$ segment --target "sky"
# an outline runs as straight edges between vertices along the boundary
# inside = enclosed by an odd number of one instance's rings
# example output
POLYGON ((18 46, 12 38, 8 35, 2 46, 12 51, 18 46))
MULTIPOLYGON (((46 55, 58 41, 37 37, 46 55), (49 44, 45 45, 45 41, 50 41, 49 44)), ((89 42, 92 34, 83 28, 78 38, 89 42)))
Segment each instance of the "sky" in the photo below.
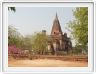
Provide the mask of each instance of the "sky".
POLYGON ((21 35, 25 36, 27 35, 31 35, 35 33, 36 32, 41 32, 42 30, 46 30, 47 34, 50 35, 53 24, 54 18, 55 20, 56 12, 58 16, 58 17, 61 27, 63 33, 65 33, 65 31, 70 38, 70 32, 69 32, 67 28, 66 30, 66 26, 69 26, 66 24, 74 18, 73 13, 73 9, 75 8, 69 7, 16 7, 16 12, 10 11, 8 11, 8 25, 11 25, 17 29, 17 31, 21 33, 21 35))

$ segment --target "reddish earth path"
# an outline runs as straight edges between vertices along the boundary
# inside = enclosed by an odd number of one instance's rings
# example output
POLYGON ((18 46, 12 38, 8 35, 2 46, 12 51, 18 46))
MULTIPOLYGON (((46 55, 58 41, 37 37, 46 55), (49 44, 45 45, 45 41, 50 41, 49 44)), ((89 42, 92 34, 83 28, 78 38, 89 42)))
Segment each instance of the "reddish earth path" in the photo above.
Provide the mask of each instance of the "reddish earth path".
POLYGON ((84 62, 72 61, 65 61, 57 60, 43 59, 29 60, 18 60, 12 59, 8 61, 8 66, 11 67, 87 67, 88 66, 88 62, 84 62))

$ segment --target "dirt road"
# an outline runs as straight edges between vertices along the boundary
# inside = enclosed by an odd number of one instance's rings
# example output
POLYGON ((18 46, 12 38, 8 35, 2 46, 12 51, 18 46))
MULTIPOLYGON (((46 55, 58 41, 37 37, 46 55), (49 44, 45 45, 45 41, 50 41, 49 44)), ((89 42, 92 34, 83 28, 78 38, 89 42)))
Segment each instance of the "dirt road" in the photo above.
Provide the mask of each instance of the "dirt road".
POLYGON ((57 60, 43 59, 29 60, 18 60, 12 59, 14 60, 9 60, 8 62, 8 66, 11 67, 87 67, 88 65, 88 63, 87 62, 83 62, 71 61, 65 61, 57 60))

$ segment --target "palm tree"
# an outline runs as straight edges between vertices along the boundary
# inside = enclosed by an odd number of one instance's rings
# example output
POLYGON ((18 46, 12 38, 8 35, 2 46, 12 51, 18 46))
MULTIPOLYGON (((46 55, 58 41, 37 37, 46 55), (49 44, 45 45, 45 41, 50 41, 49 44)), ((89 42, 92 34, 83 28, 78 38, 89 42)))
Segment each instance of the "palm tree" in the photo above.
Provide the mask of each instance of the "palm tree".
POLYGON ((10 10, 15 12, 16 11, 15 7, 8 7, 8 10, 10 10))

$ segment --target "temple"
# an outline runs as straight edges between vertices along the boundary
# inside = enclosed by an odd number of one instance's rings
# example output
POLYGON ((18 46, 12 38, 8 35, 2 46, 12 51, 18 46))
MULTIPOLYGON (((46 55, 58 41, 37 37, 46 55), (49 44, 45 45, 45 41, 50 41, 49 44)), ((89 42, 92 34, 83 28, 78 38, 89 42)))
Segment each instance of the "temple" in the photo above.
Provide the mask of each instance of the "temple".
POLYGON ((61 29, 60 23, 58 17, 56 13, 56 16, 53 22, 52 30, 51 31, 51 35, 49 37, 48 43, 48 47, 47 47, 50 52, 50 53, 54 54, 58 54, 58 51, 64 51, 68 53, 68 51, 72 49, 72 43, 70 39, 70 38, 67 37, 67 33, 63 33, 61 29))

